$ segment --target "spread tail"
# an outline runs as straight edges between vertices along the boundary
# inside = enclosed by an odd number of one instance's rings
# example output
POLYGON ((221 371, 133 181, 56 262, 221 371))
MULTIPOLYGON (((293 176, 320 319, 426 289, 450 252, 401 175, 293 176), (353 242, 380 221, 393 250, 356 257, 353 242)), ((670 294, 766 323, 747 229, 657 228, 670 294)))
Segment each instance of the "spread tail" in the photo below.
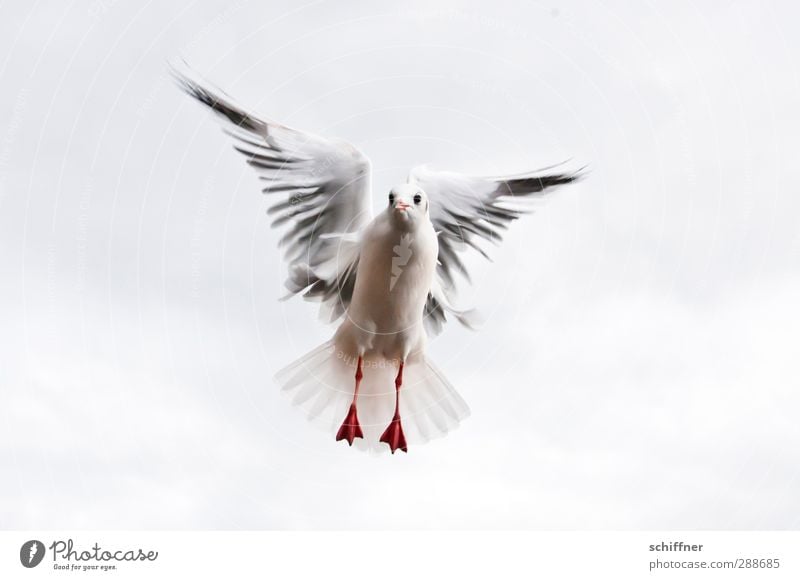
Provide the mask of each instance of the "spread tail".
MULTIPOLYGON (((276 379, 293 403, 302 409, 311 421, 318 424, 330 433, 332 442, 342 422, 349 416, 354 391, 357 357, 344 354, 331 339, 276 373, 276 379)), ((457 427, 469 414, 468 406, 454 388, 434 364, 422 354, 406 362, 399 400, 405 438, 410 447, 442 436, 457 427)), ((363 373, 357 401, 357 411, 363 438, 355 439, 354 446, 362 449, 378 451, 389 449, 380 440, 381 435, 393 418, 395 401, 395 377, 398 367, 390 361, 366 358, 362 362, 363 373)))

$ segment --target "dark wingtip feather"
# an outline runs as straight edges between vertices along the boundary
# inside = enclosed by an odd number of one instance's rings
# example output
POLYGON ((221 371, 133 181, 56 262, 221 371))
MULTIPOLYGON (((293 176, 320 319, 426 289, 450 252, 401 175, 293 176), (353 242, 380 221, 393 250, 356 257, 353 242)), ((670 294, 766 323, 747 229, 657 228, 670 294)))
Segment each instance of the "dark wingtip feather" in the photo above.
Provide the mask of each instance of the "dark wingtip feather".
POLYGON ((262 128, 259 121, 237 106, 233 104, 232 99, 223 91, 204 79, 198 80, 192 77, 200 77, 188 64, 185 60, 181 60, 182 64, 178 66, 175 62, 168 63, 170 74, 177 85, 184 93, 205 105, 218 114, 226 118, 233 124, 244 129, 257 132, 262 128))
POLYGON ((522 196, 541 193, 549 193, 548 190, 557 186, 564 185, 575 182, 585 177, 586 165, 573 172, 564 172, 545 174, 532 174, 498 180, 498 186, 495 192, 496 196, 522 196))

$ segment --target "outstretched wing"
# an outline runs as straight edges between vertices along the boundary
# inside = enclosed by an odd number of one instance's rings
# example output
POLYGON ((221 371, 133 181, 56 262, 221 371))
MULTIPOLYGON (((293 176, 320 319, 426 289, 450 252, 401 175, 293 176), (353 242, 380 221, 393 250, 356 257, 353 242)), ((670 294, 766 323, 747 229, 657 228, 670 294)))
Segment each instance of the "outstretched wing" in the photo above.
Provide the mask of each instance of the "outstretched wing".
POLYGON ((480 242, 488 241, 497 244, 502 240, 502 234, 511 222, 532 211, 529 199, 542 197, 558 186, 572 182, 580 177, 580 173, 530 173, 501 177, 475 177, 452 172, 434 171, 424 166, 413 168, 408 181, 418 185, 428 194, 430 218, 438 235, 439 248, 436 278, 425 307, 425 318, 429 333, 440 333, 448 311, 465 325, 472 326, 472 311, 457 310, 452 304, 457 288, 456 273, 467 282, 471 280, 463 259, 466 250, 474 251, 489 259, 480 242))
POLYGON ((323 302, 321 315, 333 321, 344 313, 352 296, 359 254, 357 233, 373 218, 369 195, 370 181, 370 165, 367 157, 347 142, 321 138, 262 118, 238 105, 225 93, 206 82, 190 71, 184 73, 173 68, 173 74, 181 89, 224 119, 224 131, 234 139, 234 148, 245 156, 264 184, 263 191, 273 203, 268 210, 273 226, 285 230, 280 242, 288 267, 286 285, 291 295, 302 294, 305 298, 323 302))

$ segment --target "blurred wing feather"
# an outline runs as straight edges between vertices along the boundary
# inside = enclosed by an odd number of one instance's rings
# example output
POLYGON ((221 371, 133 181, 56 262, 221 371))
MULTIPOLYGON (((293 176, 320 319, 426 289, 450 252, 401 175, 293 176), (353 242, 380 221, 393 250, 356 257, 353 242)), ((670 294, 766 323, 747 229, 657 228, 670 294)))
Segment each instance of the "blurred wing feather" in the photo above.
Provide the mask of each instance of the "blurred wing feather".
POLYGON ((351 300, 359 254, 357 237, 352 236, 371 221, 370 180, 370 161, 355 147, 344 141, 326 139, 266 120, 238 105, 227 95, 190 71, 183 72, 173 69, 173 75, 182 90, 224 119, 224 131, 233 138, 235 150, 244 155, 248 164, 254 168, 263 184, 263 193, 268 194, 272 203, 268 210, 272 226, 284 230, 279 243, 288 264, 287 287, 291 295, 302 294, 305 298, 323 302, 322 315, 332 322, 344 313, 351 300))
POLYGON ((474 325, 475 313, 471 310, 458 310, 453 305, 458 280, 456 274, 469 283, 470 276, 463 257, 471 250, 489 260, 488 254, 481 244, 487 242, 499 244, 508 225, 533 209, 529 200, 543 197, 557 186, 573 182, 581 176, 580 172, 566 173, 528 173, 510 176, 486 177, 469 176, 453 172, 434 171, 424 166, 413 168, 408 182, 417 184, 427 193, 430 204, 430 218, 438 235, 439 249, 435 284, 428 297, 425 319, 430 333, 435 334, 442 330, 448 311, 469 328, 474 325))

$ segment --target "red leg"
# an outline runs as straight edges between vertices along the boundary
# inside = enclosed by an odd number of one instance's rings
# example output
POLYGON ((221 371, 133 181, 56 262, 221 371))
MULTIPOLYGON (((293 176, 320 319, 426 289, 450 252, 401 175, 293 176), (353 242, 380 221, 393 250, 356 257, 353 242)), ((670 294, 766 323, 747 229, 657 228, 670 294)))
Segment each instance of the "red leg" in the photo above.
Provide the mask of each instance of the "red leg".
POLYGON ((362 357, 359 355, 355 377, 355 386, 353 398, 347 415, 337 433, 335 441, 346 440, 351 446, 355 438, 363 438, 363 434, 358 420, 356 407, 359 388, 363 376, 362 369, 362 357))
POLYGON ((398 448, 407 453, 407 447, 402 428, 399 410, 399 394, 402 384, 404 363, 401 361, 399 367, 398 373, 395 380, 396 398, 395 411, 393 419, 382 435, 379 441, 387 443, 390 447, 393 455, 398 448))

